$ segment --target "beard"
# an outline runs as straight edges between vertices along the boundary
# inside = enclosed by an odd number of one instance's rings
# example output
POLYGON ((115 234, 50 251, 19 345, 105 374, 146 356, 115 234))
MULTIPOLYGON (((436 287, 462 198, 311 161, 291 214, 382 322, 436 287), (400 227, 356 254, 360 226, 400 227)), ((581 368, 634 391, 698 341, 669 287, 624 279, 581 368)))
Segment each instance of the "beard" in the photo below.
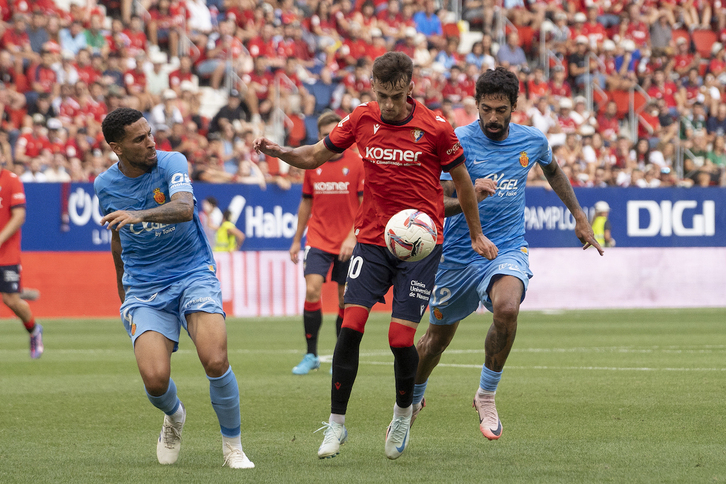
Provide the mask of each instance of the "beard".
POLYGON ((493 141, 500 141, 504 140, 508 136, 509 126, 511 119, 511 115, 505 118, 501 124, 497 123, 484 123, 480 118, 480 125, 482 130, 487 137, 493 141))

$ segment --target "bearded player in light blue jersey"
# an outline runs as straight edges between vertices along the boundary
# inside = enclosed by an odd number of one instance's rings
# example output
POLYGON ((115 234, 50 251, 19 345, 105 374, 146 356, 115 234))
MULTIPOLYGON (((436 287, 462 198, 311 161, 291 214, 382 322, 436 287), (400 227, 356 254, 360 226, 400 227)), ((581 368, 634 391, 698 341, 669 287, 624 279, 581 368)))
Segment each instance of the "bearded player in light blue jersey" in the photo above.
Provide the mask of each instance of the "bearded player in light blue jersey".
POLYGON ((518 76, 501 67, 481 74, 476 83, 476 98, 480 120, 455 131, 464 149, 467 169, 475 184, 479 200, 479 213, 484 234, 496 245, 499 251, 497 257, 489 262, 472 251, 468 233, 450 178, 445 172, 441 176, 447 220, 444 232, 443 256, 438 271, 430 303, 430 325, 417 344, 419 358, 414 395, 414 415, 418 414, 425 403, 423 398, 429 376, 452 339, 460 321, 474 312, 481 302, 493 315, 493 321, 485 340, 485 362, 482 369, 479 388, 475 395, 473 405, 478 412, 481 432, 490 440, 499 439, 502 433, 494 398, 504 365, 514 342, 520 305, 525 296, 531 273, 528 262, 528 245, 524 238, 525 185, 528 173, 535 163, 539 163, 551 187, 576 219, 575 234, 585 249, 593 245, 602 256, 603 251, 594 236, 586 215, 581 208, 567 177, 553 160, 547 138, 537 129, 510 123, 512 111, 516 108, 519 86, 518 76))
POLYGON ((221 427, 224 463, 233 468, 250 468, 255 467, 242 450, 238 383, 228 361, 225 319, 213 255, 199 219, 185 157, 181 153, 157 151, 149 124, 138 110, 119 108, 108 114, 102 124, 103 135, 120 161, 96 178, 94 187, 103 216, 100 223, 112 231, 111 249, 116 269, 122 320, 131 339, 137 363, 149 401, 166 414, 157 445, 157 459, 162 464, 174 464, 178 459, 186 411, 177 394, 176 386, 170 376, 171 355, 178 347, 180 331, 182 326, 191 337, 210 383, 210 398, 221 427))

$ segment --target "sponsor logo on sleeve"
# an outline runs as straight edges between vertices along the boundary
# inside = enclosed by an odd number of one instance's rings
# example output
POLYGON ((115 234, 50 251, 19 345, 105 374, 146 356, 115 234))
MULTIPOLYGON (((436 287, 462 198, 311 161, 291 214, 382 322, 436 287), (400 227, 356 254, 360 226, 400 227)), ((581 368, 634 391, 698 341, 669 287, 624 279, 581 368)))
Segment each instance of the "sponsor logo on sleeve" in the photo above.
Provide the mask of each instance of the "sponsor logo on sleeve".
MULTIPOLYGON (((461 147, 460 142, 457 141, 449 150, 446 151, 447 155, 451 155, 457 152, 461 147)), ((475 164, 480 162, 474 162, 475 164)))

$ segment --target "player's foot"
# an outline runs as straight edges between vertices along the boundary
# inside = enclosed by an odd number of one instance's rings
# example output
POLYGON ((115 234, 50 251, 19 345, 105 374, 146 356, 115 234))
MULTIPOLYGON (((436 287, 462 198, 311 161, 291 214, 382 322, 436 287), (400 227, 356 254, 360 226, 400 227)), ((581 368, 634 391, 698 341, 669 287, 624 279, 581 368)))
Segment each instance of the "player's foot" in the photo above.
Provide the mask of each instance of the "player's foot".
POLYGON ((388 427, 386 434, 385 450, 386 456, 390 459, 397 459, 404 451, 408 445, 410 440, 410 429, 412 417, 395 417, 388 427))
POLYGON ((186 411, 184 405, 180 403, 182 411, 182 417, 180 421, 176 422, 169 416, 165 414, 163 426, 157 444, 157 457, 160 464, 174 464, 177 460, 180 452, 181 444, 181 436, 186 417, 186 411))
POLYGON ((40 291, 36 289, 30 288, 23 288, 20 294, 20 298, 27 301, 34 301, 40 298, 40 291))
POLYGON ((223 466, 227 465, 229 467, 233 469, 250 469, 255 467, 255 464, 249 460, 242 449, 231 445, 229 443, 225 442, 223 446, 224 461, 223 466))
POLYGON ((425 396, 419 404, 412 404, 413 408, 410 425, 412 426, 414 422, 422 408, 426 407, 425 396))
POLYGON ((315 431, 316 432, 325 429, 324 435, 324 439, 318 450, 318 457, 321 459, 334 457, 338 455, 341 444, 342 445, 346 442, 348 433, 346 428, 343 424, 339 424, 332 422, 323 422, 323 427, 315 431))
POLYGON ((480 429, 485 438, 492 440, 496 440, 500 438, 502 434, 502 425, 499 419, 495 404, 495 394, 480 395, 477 391, 473 401, 473 407, 477 410, 480 422, 480 429))
POLYGON ((304 375, 309 373, 310 371, 320 369, 320 361, 318 357, 311 353, 306 353, 300 363, 292 369, 292 373, 298 375, 304 375))
POLYGON ((33 331, 30 335, 30 355, 32 359, 40 358, 44 351, 43 337, 43 328, 40 324, 36 323, 33 331))

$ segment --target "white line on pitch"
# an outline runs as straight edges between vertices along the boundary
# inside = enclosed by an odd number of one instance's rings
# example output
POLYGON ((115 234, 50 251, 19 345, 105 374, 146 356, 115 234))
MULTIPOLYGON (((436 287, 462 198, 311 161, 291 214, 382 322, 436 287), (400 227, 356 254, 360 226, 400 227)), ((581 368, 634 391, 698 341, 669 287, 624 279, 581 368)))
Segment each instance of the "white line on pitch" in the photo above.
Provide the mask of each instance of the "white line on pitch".
MULTIPOLYGON (((612 367, 578 366, 516 366, 505 366, 509 370, 556 370, 560 371, 565 370, 610 371, 662 371, 685 372, 725 372, 726 368, 659 368, 637 367, 622 367, 624 368, 612 367)), ((480 369, 483 365, 461 364, 453 364, 441 363, 436 367, 467 368, 480 369)), ((361 361, 360 364, 370 365, 391 366, 394 362, 383 362, 361 361)), ((327 357, 321 356, 321 361, 329 362, 333 356, 327 357)))

